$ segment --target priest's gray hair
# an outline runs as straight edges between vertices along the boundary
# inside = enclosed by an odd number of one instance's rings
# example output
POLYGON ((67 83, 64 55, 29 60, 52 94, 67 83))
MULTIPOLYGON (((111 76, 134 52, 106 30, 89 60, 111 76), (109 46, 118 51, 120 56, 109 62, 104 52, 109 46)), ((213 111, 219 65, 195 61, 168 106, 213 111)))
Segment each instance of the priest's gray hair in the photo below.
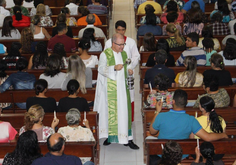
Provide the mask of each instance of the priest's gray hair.
POLYGON ((111 39, 112 43, 115 43, 116 42, 118 38, 124 38, 121 34, 117 33, 113 34, 113 35, 111 39))
POLYGON ((66 116, 67 124, 70 125, 79 125, 80 120, 81 116, 81 115, 79 110, 75 108, 71 108, 67 113, 66 116))

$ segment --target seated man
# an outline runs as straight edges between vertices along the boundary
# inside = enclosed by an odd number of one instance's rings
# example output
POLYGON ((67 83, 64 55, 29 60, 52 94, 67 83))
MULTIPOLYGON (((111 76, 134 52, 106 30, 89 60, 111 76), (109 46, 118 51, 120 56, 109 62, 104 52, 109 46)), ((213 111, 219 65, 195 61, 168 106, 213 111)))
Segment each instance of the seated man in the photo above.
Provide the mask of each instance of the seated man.
POLYGON ((154 87, 156 86, 154 82, 154 80, 155 76, 159 73, 161 73, 165 75, 169 78, 170 81, 169 82, 170 84, 168 85, 173 87, 174 86, 174 82, 175 76, 174 70, 171 69, 166 67, 165 64, 167 60, 167 54, 165 50, 161 49, 155 53, 155 57, 156 65, 152 68, 147 70, 145 75, 144 86, 146 88, 148 88, 149 83, 151 82, 152 87, 154 87))
POLYGON ((76 0, 69 0, 69 4, 65 6, 65 7, 69 8, 70 12, 70 15, 78 15, 78 7, 80 7, 76 4, 76 0))
POLYGON ((5 10, 6 6, 6 0, 0 0, 0 14, 4 15, 5 16, 10 16, 10 12, 6 9, 5 10))
MULTIPOLYGON (((8 89, 9 89, 10 86, 13 86, 14 89, 32 89, 34 88, 34 84, 36 79, 34 75, 32 74, 27 73, 29 72, 24 72, 23 70, 27 69, 28 63, 28 61, 24 58, 20 58, 16 63, 16 67, 19 71, 15 73, 10 74, 10 75, 6 80, 0 87, 0 93, 2 93, 8 89)), ((17 106, 22 109, 26 109, 26 103, 16 103, 17 106)))
POLYGON ((202 0, 189 0, 188 3, 187 1, 181 11, 184 13, 185 13, 189 10, 191 9, 191 5, 193 1, 197 1, 199 3, 200 7, 200 10, 201 8, 202 12, 205 12, 205 2, 202 0))
MULTIPOLYGON (((64 138, 61 134, 57 133, 54 134, 48 137, 47 142, 49 153, 48 153, 43 157, 37 159, 31 164, 34 165, 56 165, 56 164, 60 165, 64 164, 73 165, 82 165, 80 158, 70 155, 65 155, 64 152, 65 146, 65 142, 64 138)), ((87 163, 83 164, 85 165, 87 163)))
POLYGON ((64 45, 65 49, 65 51, 69 53, 70 52, 75 52, 76 50, 75 41, 71 38, 66 35, 67 31, 67 28, 66 23, 61 23, 57 25, 58 33, 58 34, 54 36, 54 37, 49 40, 48 45, 48 51, 52 51, 54 47, 55 44, 58 43, 62 43, 64 45))
POLYGON ((228 27, 227 23, 223 23, 222 21, 223 17, 221 13, 220 12, 216 12, 211 18, 213 32, 213 36, 218 35, 229 35, 230 33, 229 27, 228 27))
POLYGON ((184 108, 186 107, 187 103, 187 94, 184 90, 178 89, 174 92, 172 104, 173 102, 173 108, 172 110, 171 108, 169 112, 161 112, 162 107, 162 103, 160 100, 156 105, 156 111, 150 126, 150 132, 152 135, 156 135, 159 131, 158 139, 176 139, 174 140, 188 139, 191 133, 195 134, 196 135, 205 141, 211 141, 218 140, 224 138, 228 138, 228 136, 224 133, 207 133, 195 118, 194 116, 191 116, 185 113, 184 108))
POLYGON ((137 12, 137 14, 145 14, 145 8, 147 4, 149 4, 153 6, 155 10, 155 12, 153 13, 158 14, 162 13, 162 9, 160 4, 152 0, 147 0, 147 1, 143 3, 140 5, 139 6, 137 12))
POLYGON ((176 64, 176 66, 184 66, 183 61, 184 63, 184 59, 188 56, 194 56, 197 60, 197 65, 200 66, 205 66, 206 62, 206 58, 205 51, 201 48, 198 47, 199 39, 199 35, 195 32, 191 33, 190 32, 187 36, 186 43, 186 47, 189 48, 189 49, 182 52, 181 56, 177 59, 176 64))
POLYGON ((88 5, 87 7, 90 12, 90 13, 99 14, 106 14, 107 12, 107 7, 101 4, 100 1, 101 0, 92 0, 93 3, 88 5))
POLYGON ((94 28, 95 33, 95 37, 99 37, 104 38, 104 42, 108 41, 107 40, 107 39, 103 31, 101 31, 103 30, 99 28, 95 26, 94 27, 95 20, 95 16, 92 14, 88 14, 86 18, 86 22, 89 24, 87 26, 79 31, 78 38, 82 38, 83 36, 84 30, 88 28, 94 28))

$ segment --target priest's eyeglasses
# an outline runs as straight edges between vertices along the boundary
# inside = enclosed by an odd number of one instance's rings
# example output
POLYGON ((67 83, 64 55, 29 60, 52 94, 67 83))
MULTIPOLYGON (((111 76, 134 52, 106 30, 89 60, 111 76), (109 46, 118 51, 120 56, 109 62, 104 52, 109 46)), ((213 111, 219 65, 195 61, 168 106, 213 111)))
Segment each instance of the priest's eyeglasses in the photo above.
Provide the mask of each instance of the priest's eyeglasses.
POLYGON ((119 44, 114 42, 116 45, 121 46, 125 46, 126 44, 127 43, 121 44, 119 44))

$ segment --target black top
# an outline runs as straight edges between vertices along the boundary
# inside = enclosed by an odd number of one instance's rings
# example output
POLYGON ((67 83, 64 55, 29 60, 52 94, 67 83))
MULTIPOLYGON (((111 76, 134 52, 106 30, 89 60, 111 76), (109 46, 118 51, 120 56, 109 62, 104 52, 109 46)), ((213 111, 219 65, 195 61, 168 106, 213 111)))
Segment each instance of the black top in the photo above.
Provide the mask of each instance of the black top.
POLYGON ((156 65, 152 68, 147 70, 145 76, 144 84, 149 84, 150 81, 152 85, 152 89, 153 88, 155 87, 156 89, 154 81, 155 76, 159 73, 161 73, 165 75, 169 78, 170 86, 171 88, 171 84, 174 83, 175 75, 174 70, 171 69, 166 67, 165 65, 159 64, 157 65, 156 65))
MULTIPOLYGON (((175 66, 175 60, 173 56, 174 55, 168 54, 167 61, 165 64, 165 66, 171 67, 175 66)), ((154 57, 155 57, 155 53, 152 54, 151 53, 146 63, 147 68, 148 67, 152 67, 155 66, 155 62, 154 57)))
POLYGON ((204 71, 203 75, 204 77, 207 76, 213 76, 211 75, 218 77, 219 81, 219 86, 226 86, 233 85, 233 84, 230 72, 226 70, 215 70, 212 69, 204 71))
POLYGON ((72 108, 76 108, 80 111, 82 112, 85 111, 90 111, 87 101, 85 98, 78 97, 76 98, 65 97, 61 99, 60 99, 58 107, 58 112, 68 112, 68 110, 72 108))
MULTIPOLYGON (((67 26, 68 29, 66 35, 69 37, 73 38, 73 34, 72 30, 70 26, 67 26)), ((53 37, 58 34, 57 27, 57 26, 53 28, 52 33, 52 37, 53 37)))
POLYGON ((57 110, 56 100, 54 98, 50 97, 46 98, 34 97, 31 97, 27 98, 26 104, 27 112, 29 108, 33 105, 38 104, 43 107, 45 113, 46 112, 54 112, 54 110, 57 110))

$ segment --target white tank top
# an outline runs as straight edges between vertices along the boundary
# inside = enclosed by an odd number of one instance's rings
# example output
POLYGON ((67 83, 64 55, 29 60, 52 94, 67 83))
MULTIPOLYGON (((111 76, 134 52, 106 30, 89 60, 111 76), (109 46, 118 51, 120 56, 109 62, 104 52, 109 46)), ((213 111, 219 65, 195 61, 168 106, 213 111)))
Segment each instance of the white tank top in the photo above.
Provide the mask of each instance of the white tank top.
POLYGON ((34 35, 34 39, 44 39, 45 37, 45 36, 42 31, 42 26, 40 32, 40 33, 34 35))

